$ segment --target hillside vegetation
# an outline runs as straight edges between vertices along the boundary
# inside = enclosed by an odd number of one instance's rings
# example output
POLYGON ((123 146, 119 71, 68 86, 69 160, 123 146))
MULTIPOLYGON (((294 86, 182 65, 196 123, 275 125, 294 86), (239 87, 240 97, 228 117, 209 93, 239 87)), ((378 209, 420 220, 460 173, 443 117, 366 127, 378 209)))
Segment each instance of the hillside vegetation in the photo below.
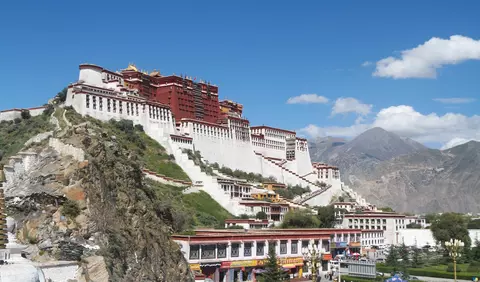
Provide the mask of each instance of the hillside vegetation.
MULTIPOLYGON (((104 133, 109 136, 115 136, 115 141, 120 145, 145 168, 172 178, 189 181, 190 180, 184 171, 176 164, 173 156, 167 154, 165 150, 161 145, 146 134, 141 126, 134 126, 132 122, 124 120, 104 122, 88 117, 82 117, 71 109, 67 109, 66 116, 71 123, 79 124, 87 121, 101 128, 104 133)), ((180 226, 176 226, 178 231, 185 231, 199 227, 222 227, 225 219, 232 216, 224 208, 203 191, 197 193, 183 194, 184 188, 172 186, 149 180, 145 181, 155 192, 157 196, 171 204, 175 212, 178 222, 181 222, 180 226)))
POLYGON ((44 114, 34 117, 27 117, 29 116, 24 114, 25 118, 19 118, 12 121, 4 121, 0 122, 0 164, 4 164, 7 162, 8 158, 14 155, 21 150, 24 144, 31 138, 37 135, 37 134, 53 130, 54 126, 49 121, 50 116, 44 114))
POLYGON ((189 177, 175 162, 174 156, 168 154, 163 146, 151 138, 143 131, 143 127, 139 125, 134 126, 132 121, 123 120, 119 121, 112 120, 108 122, 103 122, 90 117, 82 117, 72 109, 67 108, 66 116, 71 123, 75 124, 79 124, 87 121, 96 125, 100 126, 105 133, 110 136, 115 136, 117 142, 124 148, 128 150, 130 154, 135 154, 144 168, 169 177, 180 180, 190 181, 189 177))

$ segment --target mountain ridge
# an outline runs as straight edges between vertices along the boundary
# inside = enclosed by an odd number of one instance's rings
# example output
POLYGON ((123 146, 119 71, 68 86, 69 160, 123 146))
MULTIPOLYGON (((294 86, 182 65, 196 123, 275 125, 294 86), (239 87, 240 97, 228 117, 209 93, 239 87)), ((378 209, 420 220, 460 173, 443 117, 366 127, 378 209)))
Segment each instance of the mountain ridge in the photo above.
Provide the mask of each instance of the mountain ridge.
MULTIPOLYGON (((355 138, 341 146, 325 150, 320 154, 312 153, 313 161, 321 161, 340 167, 342 180, 356 190, 369 201, 380 206, 389 206, 400 212, 443 212, 447 211, 466 212, 476 212, 480 210, 477 206, 476 202, 480 201, 480 194, 476 189, 480 184, 480 179, 475 173, 480 167, 480 142, 473 141, 445 150, 431 149, 409 138, 404 138, 380 128, 374 128, 364 132, 355 138)), ((315 144, 311 147, 315 151, 315 144)))

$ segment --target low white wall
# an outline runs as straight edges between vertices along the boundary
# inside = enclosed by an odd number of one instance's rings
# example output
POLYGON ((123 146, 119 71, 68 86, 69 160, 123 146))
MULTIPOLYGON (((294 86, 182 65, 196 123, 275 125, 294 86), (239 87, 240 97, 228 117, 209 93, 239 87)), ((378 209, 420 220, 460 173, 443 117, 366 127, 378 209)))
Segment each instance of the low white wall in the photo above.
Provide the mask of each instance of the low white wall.
POLYGON ((70 279, 75 279, 77 269, 80 268, 75 263, 71 263, 73 264, 67 265, 50 266, 46 267, 40 266, 41 269, 46 279, 50 279, 54 282, 65 282, 69 280, 70 279))
MULTIPOLYGON (((408 246, 415 246, 422 247, 428 244, 428 245, 435 246, 436 244, 435 239, 434 241, 433 235, 430 229, 400 229, 398 238, 399 244, 404 243, 408 246)), ((472 243, 474 243, 476 239, 480 239, 480 229, 470 229, 469 233, 472 243)))
POLYGON ((71 156, 76 160, 80 162, 85 160, 85 154, 83 150, 79 148, 74 147, 74 146, 69 144, 65 144, 58 139, 56 138, 50 138, 49 141, 49 146, 53 148, 62 155, 67 156, 71 156))
POLYGON ((7 120, 5 121, 13 120, 17 118, 21 118, 21 113, 24 109, 29 111, 31 116, 37 116, 42 114, 45 109, 45 107, 34 107, 36 108, 20 109, 15 109, 0 111, 0 121, 7 120))

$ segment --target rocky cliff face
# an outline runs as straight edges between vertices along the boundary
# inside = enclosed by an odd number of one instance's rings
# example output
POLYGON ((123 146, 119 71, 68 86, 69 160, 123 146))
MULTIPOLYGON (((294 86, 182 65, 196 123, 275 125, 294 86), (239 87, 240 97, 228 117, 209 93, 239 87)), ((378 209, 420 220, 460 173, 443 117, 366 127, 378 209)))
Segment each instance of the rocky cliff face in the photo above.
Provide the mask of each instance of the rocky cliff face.
POLYGON ((19 241, 29 245, 28 250, 32 259, 39 262, 61 260, 77 261, 83 266, 78 272, 77 281, 194 281, 188 265, 179 249, 178 245, 168 238, 172 233, 181 231, 184 225, 183 216, 174 216, 176 212, 169 199, 160 198, 153 187, 144 182, 140 165, 135 154, 117 142, 117 136, 112 136, 103 131, 101 123, 88 122, 72 126, 65 125, 61 132, 56 132, 55 137, 63 144, 68 144, 85 152, 85 161, 80 161, 64 152, 60 153, 45 142, 30 145, 28 150, 37 154, 31 170, 16 174, 14 181, 8 183, 6 189, 7 211, 16 221, 15 232, 19 241))
POLYGON ((472 142, 444 151, 429 149, 412 140, 404 139, 382 129, 371 129, 344 145, 333 148, 325 152, 316 160, 327 162, 340 167, 343 180, 349 184, 369 201, 380 206, 389 206, 398 211, 407 212, 439 212, 443 211, 470 212, 480 212, 478 204, 480 197, 478 188, 480 184, 478 174, 480 158, 479 152, 480 143, 472 142))

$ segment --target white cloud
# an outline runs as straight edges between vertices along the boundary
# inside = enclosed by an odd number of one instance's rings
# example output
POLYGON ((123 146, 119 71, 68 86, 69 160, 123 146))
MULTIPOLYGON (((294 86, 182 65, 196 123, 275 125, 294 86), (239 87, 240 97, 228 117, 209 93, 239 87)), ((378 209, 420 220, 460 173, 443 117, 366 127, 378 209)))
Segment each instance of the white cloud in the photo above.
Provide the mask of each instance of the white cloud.
POLYGON ((336 100, 332 110, 332 116, 337 114, 352 113, 356 113, 360 115, 368 115, 372 109, 372 105, 368 104, 365 104, 354 98, 349 97, 347 98, 343 98, 343 97, 336 100))
POLYGON ((462 104, 471 103, 476 101, 476 99, 472 98, 435 98, 434 101, 439 102, 445 104, 462 104))
POLYGON ((451 65, 461 63, 468 60, 480 60, 480 40, 475 40, 471 38, 459 35, 452 35, 449 39, 445 39, 434 37, 424 43, 412 49, 401 51, 401 58, 389 57, 382 59, 376 63, 376 69, 373 75, 380 77, 390 77, 395 79, 414 78, 436 78, 438 69, 445 65, 451 65))
POLYGON ((328 98, 315 94, 301 94, 301 95, 293 97, 291 97, 287 100, 287 104, 308 104, 319 103, 324 104, 328 102, 329 100, 328 98))
POLYGON ((363 64, 360 66, 365 67, 372 65, 372 62, 368 61, 364 61, 366 62, 362 63, 363 64))
POLYGON ((475 115, 470 117, 460 114, 454 113, 450 113, 440 116, 435 113, 423 114, 415 111, 413 107, 405 105, 387 107, 379 111, 372 123, 356 123, 347 127, 319 127, 311 124, 298 131, 309 136, 329 136, 354 137, 366 130, 375 127, 381 127, 389 131, 394 132, 403 137, 408 137, 421 142, 442 143, 447 147, 462 140, 480 140, 480 116, 475 115))
POLYGON ((453 139, 444 144, 441 148, 441 150, 444 150, 452 148, 456 146, 464 144, 471 141, 479 141, 480 143, 480 140, 473 139, 457 138, 453 138, 453 139))

